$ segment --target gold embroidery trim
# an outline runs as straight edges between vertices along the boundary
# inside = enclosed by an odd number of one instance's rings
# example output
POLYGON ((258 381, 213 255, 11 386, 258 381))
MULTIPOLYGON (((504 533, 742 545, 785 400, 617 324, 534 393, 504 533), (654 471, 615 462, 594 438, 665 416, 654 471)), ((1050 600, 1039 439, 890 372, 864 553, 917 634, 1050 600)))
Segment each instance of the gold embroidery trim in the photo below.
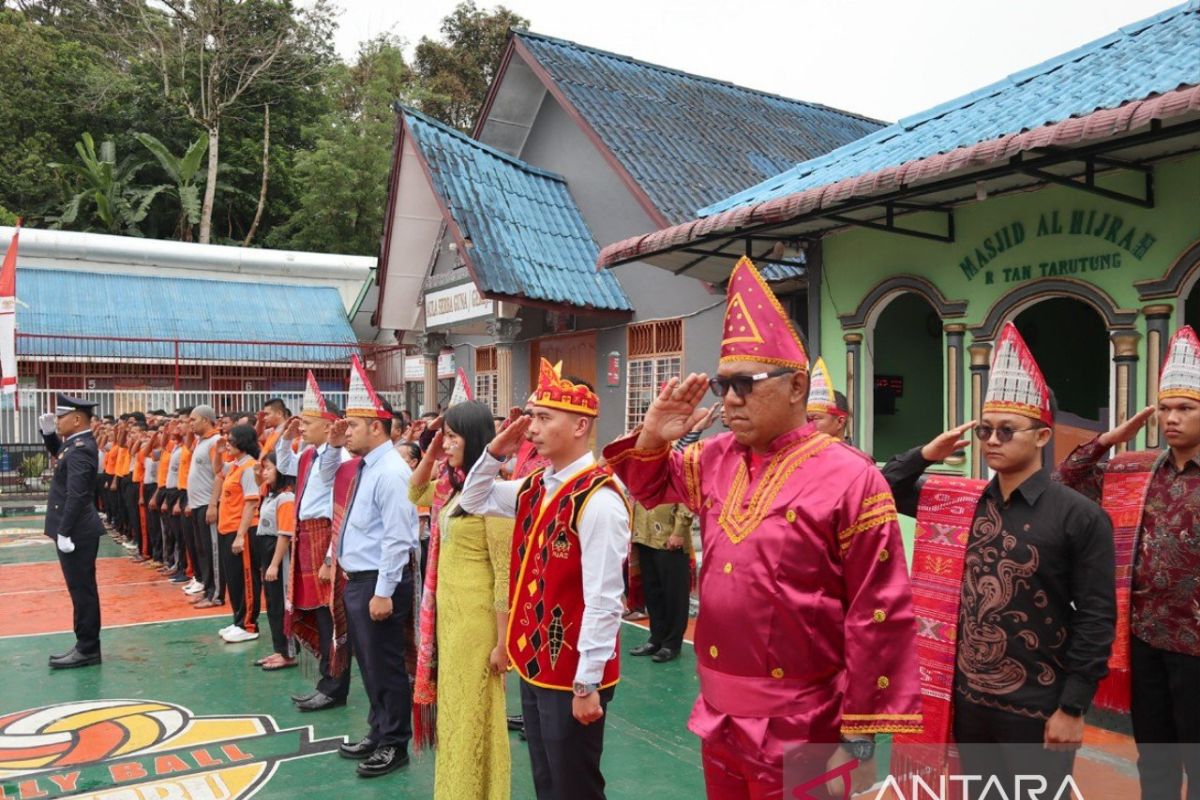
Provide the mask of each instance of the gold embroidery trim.
POLYGON ((898 517, 894 509, 881 508, 878 513, 874 512, 869 516, 862 518, 851 527, 839 533, 840 552, 845 553, 850 547, 852 538, 859 533, 898 520, 898 517))
POLYGON ((705 443, 699 440, 686 448, 683 455, 685 484, 688 497, 688 505, 694 510, 699 511, 701 504, 700 469, 701 452, 705 443))
POLYGON ((843 721, 859 721, 882 720, 902 720, 918 722, 922 721, 922 714, 842 714, 843 721))
POLYGON ((606 460, 609 466, 623 462, 628 459, 648 462, 661 460, 665 456, 669 455, 671 446, 668 444, 659 448, 648 450, 640 450, 636 448, 631 448, 621 452, 606 460))
POLYGON ((861 508, 866 509, 881 502, 886 499, 891 501, 892 497, 892 493, 888 490, 887 492, 883 492, 867 497, 862 503, 861 508))
POLYGON ((826 434, 816 434, 777 454, 763 467, 763 478, 746 504, 745 496, 749 483, 749 475, 744 459, 740 461, 725 504, 718 519, 718 523, 733 544, 739 543, 759 527, 770 511, 774 501, 794 472, 808 460, 830 446, 834 440, 826 434))

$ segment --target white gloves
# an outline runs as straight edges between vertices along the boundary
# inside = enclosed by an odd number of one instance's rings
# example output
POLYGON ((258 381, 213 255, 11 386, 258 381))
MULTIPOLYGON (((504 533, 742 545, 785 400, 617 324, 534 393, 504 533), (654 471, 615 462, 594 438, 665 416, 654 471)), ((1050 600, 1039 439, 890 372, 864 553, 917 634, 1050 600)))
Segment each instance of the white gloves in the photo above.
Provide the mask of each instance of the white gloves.
POLYGON ((64 553, 71 553, 76 549, 72 539, 59 535, 57 537, 57 546, 60 551, 64 553))
POLYGON ((48 435, 56 432, 56 416, 52 413, 46 413, 41 415, 38 419, 41 433, 48 435))

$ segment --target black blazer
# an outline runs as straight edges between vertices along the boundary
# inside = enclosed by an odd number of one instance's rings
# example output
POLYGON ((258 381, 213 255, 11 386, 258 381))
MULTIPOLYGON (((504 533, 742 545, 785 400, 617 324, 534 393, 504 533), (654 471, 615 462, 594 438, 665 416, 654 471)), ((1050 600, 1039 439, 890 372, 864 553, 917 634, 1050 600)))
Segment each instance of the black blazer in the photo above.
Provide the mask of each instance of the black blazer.
POLYGON ((43 434, 45 444, 51 455, 59 457, 51 484, 45 522, 45 534, 52 538, 59 536, 84 539, 102 535, 104 531, 95 503, 95 489, 97 481, 98 455, 97 445, 91 431, 86 431, 66 442, 61 442, 56 433, 43 434))

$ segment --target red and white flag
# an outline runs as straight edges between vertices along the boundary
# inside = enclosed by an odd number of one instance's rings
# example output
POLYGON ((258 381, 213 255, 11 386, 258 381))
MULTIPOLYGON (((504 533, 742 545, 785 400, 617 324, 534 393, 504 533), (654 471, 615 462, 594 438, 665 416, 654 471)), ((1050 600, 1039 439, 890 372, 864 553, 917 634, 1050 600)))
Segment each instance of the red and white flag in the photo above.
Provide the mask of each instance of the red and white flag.
POLYGON ((473 395, 465 371, 461 367, 457 369, 454 387, 450 398, 447 407, 452 407, 462 402, 473 400, 473 395))
POLYGON ((15 333, 16 329, 16 264, 20 226, 19 220, 6 253, 0 273, 0 390, 4 394, 15 394, 17 389, 17 367, 15 333))

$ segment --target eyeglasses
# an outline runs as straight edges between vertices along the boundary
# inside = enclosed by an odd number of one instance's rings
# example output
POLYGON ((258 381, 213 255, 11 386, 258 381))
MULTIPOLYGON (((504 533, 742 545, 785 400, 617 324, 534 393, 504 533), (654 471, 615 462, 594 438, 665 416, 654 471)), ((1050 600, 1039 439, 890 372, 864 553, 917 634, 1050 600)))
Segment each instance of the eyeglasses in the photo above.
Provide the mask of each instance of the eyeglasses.
POLYGON ((998 441, 1003 444, 1011 441, 1016 433, 1033 431, 1037 431, 1046 426, 1043 425, 1037 425, 1027 428, 1015 428, 1005 425, 995 427, 981 423, 975 427, 975 433, 981 442, 988 442, 994 433, 998 441))
POLYGON ((750 395, 756 383, 769 379, 793 374, 796 370, 786 369, 778 369, 773 371, 749 375, 734 375, 726 377, 715 377, 709 380, 710 390, 719 398, 724 399, 731 388, 739 399, 743 399, 750 395))

